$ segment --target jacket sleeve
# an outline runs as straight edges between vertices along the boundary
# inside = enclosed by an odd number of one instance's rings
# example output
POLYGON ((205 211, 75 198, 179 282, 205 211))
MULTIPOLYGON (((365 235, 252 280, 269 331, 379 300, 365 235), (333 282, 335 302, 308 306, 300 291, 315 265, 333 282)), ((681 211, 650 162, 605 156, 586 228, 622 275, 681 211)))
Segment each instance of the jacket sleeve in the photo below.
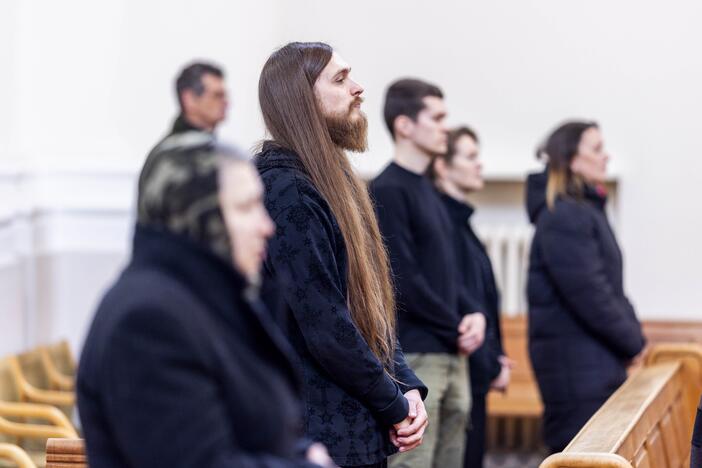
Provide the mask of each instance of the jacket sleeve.
POLYGON ((457 348, 459 317, 432 289, 427 282, 421 269, 415 260, 415 246, 410 229, 410 208, 400 189, 390 187, 376 187, 372 190, 381 231, 388 249, 398 296, 398 301, 401 305, 401 314, 405 314, 415 322, 422 324, 437 336, 451 349, 457 348))
POLYGON ((334 382, 370 409, 378 420, 389 426, 403 420, 408 414, 408 403, 396 384, 373 353, 352 320, 344 291, 345 277, 341 277, 336 263, 335 248, 345 248, 334 244, 333 225, 322 207, 309 197, 301 195, 298 200, 276 214, 277 233, 269 242, 269 257, 266 264, 273 274, 286 279, 282 287, 282 292, 302 334, 308 351, 334 382))
POLYGON ((498 359, 503 354, 496 329, 500 324, 495 324, 493 319, 490 315, 486 314, 486 324, 485 339, 483 345, 470 355, 470 363, 471 367, 476 366, 483 374, 488 382, 492 382, 499 374, 502 368, 501 364, 498 359))
POLYGON ((184 324, 176 323, 170 315, 156 309, 143 309, 132 312, 116 326, 106 345, 107 353, 104 360, 101 392, 115 443, 124 449, 129 467, 150 468, 156 466, 190 466, 218 468, 269 468, 318 467, 301 458, 296 460, 281 458, 272 454, 245 451, 237 442, 230 428, 239 423, 222 403, 216 374, 205 365, 184 324))
POLYGON ((418 378, 412 369, 408 366, 399 341, 397 341, 396 346, 394 362, 395 366, 395 374, 396 378, 399 382, 400 389, 403 394, 415 389, 418 390, 423 400, 425 400, 428 393, 428 389, 424 383, 418 378))
POLYGON ((556 211, 549 224, 544 226, 539 246, 543 253, 544 260, 549 276, 555 284, 560 296, 585 327, 615 352, 627 358, 632 358, 640 352, 645 344, 640 324, 628 307, 628 302, 617 297, 606 275, 604 261, 592 226, 582 218, 575 221, 561 212, 556 211))
POLYGON ((486 322, 487 320, 487 313, 485 307, 467 291, 464 282, 458 281, 457 288, 459 292, 458 297, 458 303, 459 309, 463 315, 474 313, 481 313, 486 316, 486 322))

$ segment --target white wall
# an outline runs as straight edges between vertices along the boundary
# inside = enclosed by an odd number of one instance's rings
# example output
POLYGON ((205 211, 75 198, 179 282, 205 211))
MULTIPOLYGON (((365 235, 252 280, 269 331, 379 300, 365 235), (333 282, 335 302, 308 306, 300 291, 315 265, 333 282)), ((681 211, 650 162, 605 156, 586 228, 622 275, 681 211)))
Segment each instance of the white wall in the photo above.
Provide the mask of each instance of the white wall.
POLYGON ((220 130, 222 138, 248 145, 265 135, 257 104, 257 73, 271 50, 281 42, 276 35, 282 18, 274 13, 277 1, 238 2, 210 1, 88 1, 9 0, 0 6, 0 98, 3 110, 0 114, 0 237, 11 239, 0 247, 0 292, 13 291, 0 299, 0 355, 45 341, 68 337, 75 351, 80 347, 92 311, 103 292, 127 260, 136 173, 149 149, 168 130, 177 111, 172 80, 184 63, 194 59, 209 59, 225 67, 233 104, 230 120, 220 130), (24 228, 31 233, 30 238, 16 234, 24 228))
POLYGON ((628 291, 640 315, 646 318, 702 319, 702 210, 696 205, 702 180, 702 158, 698 157, 702 128, 702 55, 698 52, 702 39, 702 3, 691 0, 674 0, 666 3, 634 0, 577 2, 557 0, 525 0, 517 2, 470 1, 464 2, 407 0, 379 2, 360 0, 342 9, 337 3, 320 0, 305 0, 287 3, 288 39, 330 41, 353 66, 353 75, 365 86, 369 113, 371 154, 357 159, 357 165, 362 171, 374 172, 387 163, 392 145, 382 122, 381 108, 384 89, 395 77, 416 76, 439 83, 445 92, 452 122, 471 124, 481 133, 485 171, 494 176, 518 174, 533 166, 533 150, 540 139, 562 119, 572 117, 594 118, 601 124, 612 158, 611 171, 617 175, 619 191, 617 226, 626 261, 625 274, 628 291))
MULTIPOLYGON (((481 134, 486 171, 492 178, 514 178, 537 166, 532 156, 535 145, 562 117, 592 117, 602 124, 618 182, 617 227, 625 254, 628 290, 642 318, 699 319, 702 216, 695 202, 702 177, 702 162, 697 154, 702 98, 702 60, 700 56, 702 3, 676 0, 665 3, 633 0, 576 2, 557 0, 525 0, 517 2, 384 1, 358 0, 350 4, 317 0, 239 2, 219 1, 172 1, 6 0, 0 7, 0 160, 0 195, 5 174, 18 170, 26 175, 25 194, 12 203, 24 206, 21 218, 45 227, 47 249, 34 260, 15 256, 5 244, 0 252, 20 259, 0 271, 0 291, 17 290, 17 276, 30 271, 47 281, 41 301, 18 293, 2 300, 0 314, 12 325, 0 328, 0 353, 66 332, 79 345, 93 303, 126 258, 134 175, 149 148, 166 130, 176 110, 171 81, 181 65, 192 58, 208 58, 225 66, 233 103, 229 118, 219 136, 249 147, 264 136, 257 101, 257 76, 270 51, 290 40, 324 40, 334 45, 353 67, 353 75, 366 88, 366 110, 371 121, 369 154, 352 156, 361 173, 373 174, 388 161, 392 148, 381 118, 382 96, 389 81, 402 76, 416 76, 440 83, 446 94, 453 123, 470 122, 481 134), (70 247, 56 240, 66 232, 80 232, 85 225, 112 233, 94 250, 81 237, 70 247), (80 279, 92 264, 96 271, 82 292, 80 279), (28 320, 18 309, 32 307, 28 320), (97 254, 91 261, 85 252, 97 254)), ((0 231, 17 232, 17 222, 9 220, 16 207, 0 199, 0 231)), ((519 190, 510 189, 515 205, 508 218, 519 216, 519 190)))

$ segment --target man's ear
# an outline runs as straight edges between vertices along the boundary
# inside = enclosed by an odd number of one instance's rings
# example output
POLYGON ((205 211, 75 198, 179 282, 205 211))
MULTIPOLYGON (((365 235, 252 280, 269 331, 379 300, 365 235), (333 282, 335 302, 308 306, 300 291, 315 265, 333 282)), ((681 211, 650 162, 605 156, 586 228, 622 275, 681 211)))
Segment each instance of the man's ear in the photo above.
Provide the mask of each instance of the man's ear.
POLYGON ((394 133, 396 137, 401 136, 404 138, 408 138, 411 134, 414 128, 414 123, 411 118, 405 115, 401 115, 396 117, 394 123, 394 133))
POLYGON ((194 90, 186 89, 181 94, 181 98, 183 110, 187 111, 192 108, 194 104, 197 97, 193 91, 194 90))

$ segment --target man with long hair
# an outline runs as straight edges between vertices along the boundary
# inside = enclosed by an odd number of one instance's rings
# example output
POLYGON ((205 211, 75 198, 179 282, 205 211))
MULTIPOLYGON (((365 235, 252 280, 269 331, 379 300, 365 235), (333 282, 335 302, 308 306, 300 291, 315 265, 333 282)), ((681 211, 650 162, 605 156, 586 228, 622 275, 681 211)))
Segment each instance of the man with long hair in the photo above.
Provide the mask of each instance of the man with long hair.
POLYGON ((438 87, 420 80, 404 79, 393 83, 387 91, 384 109, 386 123, 395 143, 394 159, 371 184, 371 191, 377 206, 379 223, 388 247, 398 292, 399 328, 400 343, 407 352, 407 361, 430 390, 426 405, 430 420, 435 422, 425 434, 425 443, 417 450, 392 457, 390 465, 394 467, 432 468, 457 468, 463 465, 466 426, 470 404, 466 356, 481 346, 484 336, 485 318, 475 301, 470 300, 461 286, 453 240, 453 226, 449 215, 432 183, 425 174, 432 160, 446 152, 447 146, 446 109, 442 93, 438 87))
POLYGON ((290 43, 273 53, 264 66, 259 80, 259 99, 265 123, 271 138, 265 142, 255 161, 264 182, 266 194, 265 204, 277 226, 269 245, 263 296, 272 301, 282 293, 286 312, 284 325, 294 349, 303 380, 305 404, 305 428, 308 436, 325 444, 335 462, 342 466, 385 466, 387 456, 398 450, 407 452, 421 443, 427 420, 423 402, 428 390, 407 365, 396 338, 394 296, 388 261, 367 189, 353 171, 344 150, 359 152, 366 150, 367 121, 361 110, 363 88, 351 79, 349 65, 328 45, 321 43, 290 43), (274 280, 277 285, 277 291, 271 291, 274 280))

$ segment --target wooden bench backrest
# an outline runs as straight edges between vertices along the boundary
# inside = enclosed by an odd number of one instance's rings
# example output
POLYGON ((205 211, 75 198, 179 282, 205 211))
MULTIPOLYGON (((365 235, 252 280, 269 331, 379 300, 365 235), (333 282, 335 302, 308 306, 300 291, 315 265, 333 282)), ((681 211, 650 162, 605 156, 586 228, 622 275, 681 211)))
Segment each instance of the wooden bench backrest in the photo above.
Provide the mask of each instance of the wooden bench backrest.
MULTIPOLYGON (((512 371, 510 386, 505 394, 490 392, 488 396, 488 412, 489 416, 506 417, 539 417, 542 413, 543 407, 540 397, 538 386, 535 380, 528 353, 528 325, 526 313, 515 316, 501 316, 501 325, 503 344, 506 354, 517 362, 517 366, 512 371)), ((647 321, 642 324, 649 344, 694 342, 702 344, 702 322, 678 322, 647 321)))
POLYGON ((46 468, 88 468, 85 452, 84 440, 80 439, 48 439, 46 446, 46 468))
POLYGON ((637 371, 616 391, 579 432, 562 453, 553 455, 543 462, 541 468, 594 467, 681 468, 689 466, 689 456, 692 427, 696 406, 702 387, 702 348, 698 345, 677 345, 658 345, 651 351, 645 366, 637 371))
POLYGON ((487 406, 489 415, 496 416, 540 417, 543 407, 529 358, 528 347, 527 321, 523 315, 516 317, 502 317, 501 322, 503 344, 506 355, 516 361, 516 365, 512 372, 509 387, 505 393, 489 392, 487 406))

